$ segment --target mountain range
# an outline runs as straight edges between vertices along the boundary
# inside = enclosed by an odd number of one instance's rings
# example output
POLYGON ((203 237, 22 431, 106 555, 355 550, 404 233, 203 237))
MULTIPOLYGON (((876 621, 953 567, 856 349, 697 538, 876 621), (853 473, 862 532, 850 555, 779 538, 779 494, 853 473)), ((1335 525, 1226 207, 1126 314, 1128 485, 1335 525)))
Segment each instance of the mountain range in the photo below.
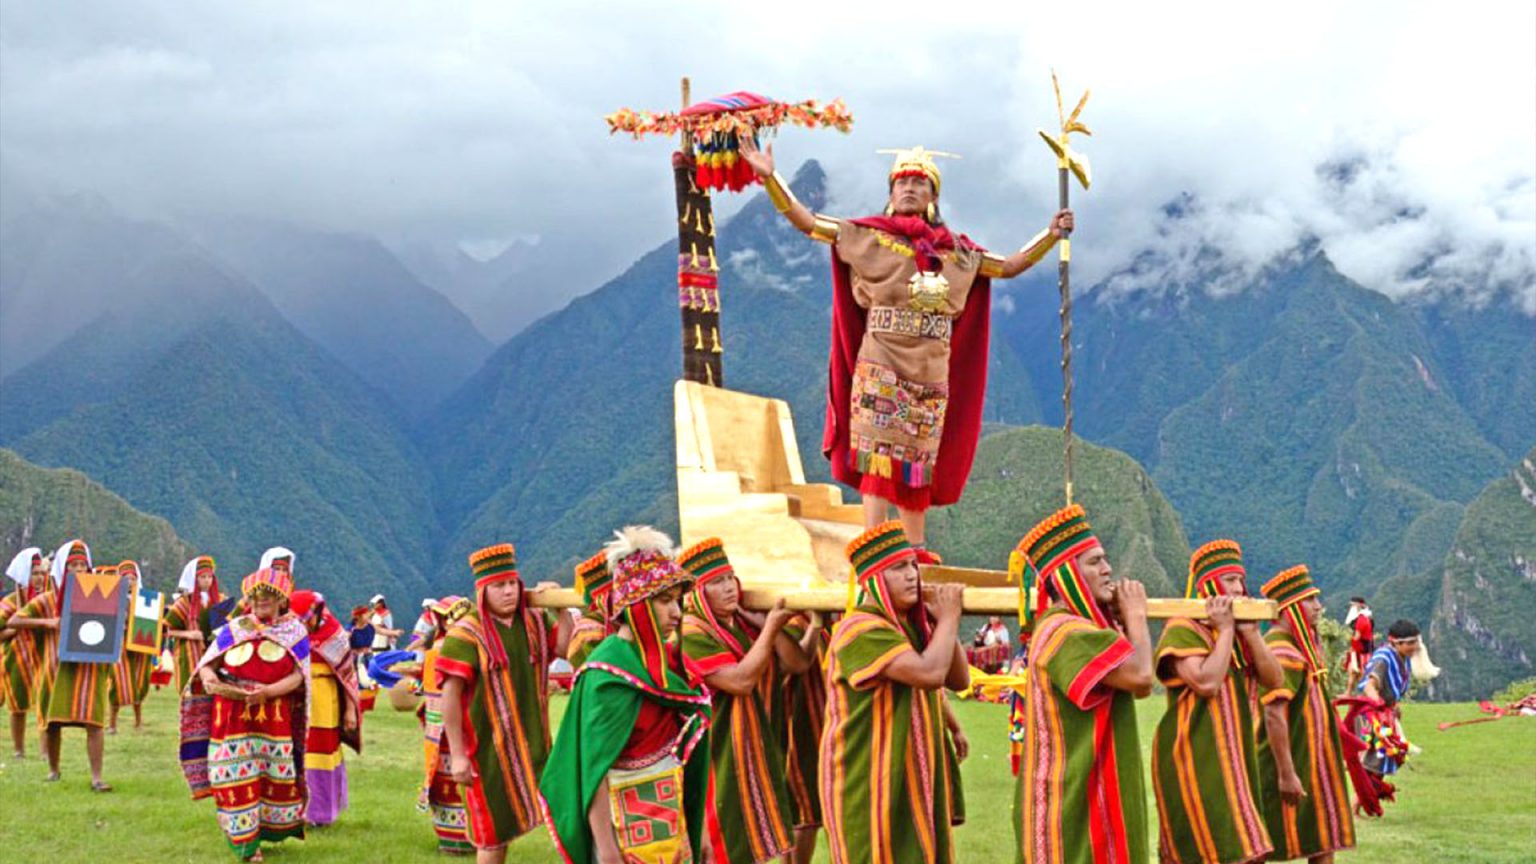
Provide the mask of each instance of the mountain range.
MULTIPOLYGON (((645 520, 676 529, 670 390, 679 368, 674 246, 667 240, 609 282, 524 326, 494 349, 481 334, 512 331, 511 319, 470 321, 445 295, 490 294, 537 271, 522 248, 446 275, 366 237, 210 219, 180 226, 135 221, 79 197, 11 202, 0 221, 0 332, 28 340, 0 351, 0 443, 39 465, 77 468, 220 557, 247 560, 277 542, 299 550, 299 575, 328 590, 417 594, 465 588, 467 552, 492 541, 513 540, 532 578, 561 578, 620 523, 645 520)), ((1519 579, 1510 568, 1450 573, 1447 556, 1536 558, 1536 535, 1514 536, 1504 549, 1465 522, 1536 444, 1536 323, 1504 298, 1474 307, 1445 292, 1430 300, 1394 302, 1345 278, 1312 243, 1235 283, 1216 252, 1205 280, 1130 289, 1114 278, 1076 298, 1073 350, 1081 476, 1098 478, 1078 496, 1124 539, 1121 567, 1160 593, 1180 590, 1189 545, 1228 535, 1243 543, 1253 581, 1305 560, 1332 597, 1366 593, 1383 615, 1397 608, 1420 619, 1459 656, 1439 662, 1475 685, 1529 671, 1532 625, 1506 615, 1457 615, 1467 581, 1519 579), (1477 650, 1493 650, 1504 665, 1474 663, 1477 650)), ((934 516, 932 542, 952 562, 1001 568, 1016 538, 1059 503, 1059 432, 1014 427, 1061 423, 1055 281, 1045 267, 994 289, 986 429, 966 500, 934 516)), ((829 327, 827 249, 804 239, 758 195, 719 228, 725 384, 790 402, 810 479, 828 479, 819 448, 829 327)), ((808 162, 791 182, 802 202, 829 207, 822 169, 808 162)), ((1155 271, 1151 251, 1126 272, 1155 271)))

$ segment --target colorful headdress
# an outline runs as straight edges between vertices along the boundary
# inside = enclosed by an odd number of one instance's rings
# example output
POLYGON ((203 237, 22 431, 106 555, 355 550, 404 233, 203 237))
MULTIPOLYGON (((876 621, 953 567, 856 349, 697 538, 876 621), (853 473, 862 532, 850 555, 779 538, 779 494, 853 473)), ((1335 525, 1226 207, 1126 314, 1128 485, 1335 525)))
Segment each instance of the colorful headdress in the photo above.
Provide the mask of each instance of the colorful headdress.
MULTIPOLYGON (((474 607, 467 598, 456 595, 450 595, 434 601, 428 610, 440 620, 440 624, 443 629, 461 618, 474 607)), ((368 607, 358 607, 364 609, 368 607)))
POLYGON ((875 152, 882 154, 893 154, 895 158, 888 176, 888 183, 893 183, 901 177, 915 176, 924 177, 930 181, 933 187, 935 197, 939 194, 941 187, 941 173, 933 157, 961 159, 957 154, 939 151, 930 151, 919 145, 909 149, 882 149, 875 152))
POLYGON ((667 652, 666 635, 661 633, 648 600, 655 595, 676 586, 688 587, 695 580, 692 574, 674 562, 673 542, 663 533, 648 526, 628 526, 622 530, 604 547, 613 577, 613 588, 609 599, 611 614, 628 626, 654 685, 661 689, 670 689, 673 677, 682 675, 680 662, 674 662, 667 652))
POLYGON ((1227 593, 1221 584, 1222 577, 1235 571, 1247 576, 1243 565, 1241 547, 1237 542, 1227 539, 1218 539, 1205 544, 1191 554, 1185 597, 1190 598, 1219 596, 1227 593))
POLYGON ((1318 677, 1327 676, 1326 659, 1318 643, 1317 634, 1301 611, 1301 601, 1321 594, 1320 590, 1311 580, 1308 567, 1303 564, 1286 569, 1273 577, 1261 587, 1261 593, 1278 604, 1280 615, 1286 618, 1303 654, 1311 674, 1318 677))
MULTIPOLYGON (((521 586, 521 579, 516 567, 516 548, 510 543, 502 543, 479 549, 470 555, 468 560, 475 578, 476 602, 488 651, 488 662, 491 669, 504 668, 508 662, 504 647, 491 617, 485 589, 492 584, 508 581, 517 581, 521 586)), ((516 614, 521 615, 526 599, 526 592, 520 590, 516 614)), ((537 634, 529 633, 530 645, 537 638, 537 634)))
MULTIPOLYGON (((850 612, 861 600, 875 605, 884 617, 899 626, 910 625, 909 637, 921 651, 926 645, 932 627, 925 607, 920 601, 910 610, 905 621, 895 608, 884 575, 893 566, 905 561, 917 562, 917 553, 910 543, 900 520, 890 520, 864 532, 849 543, 845 551, 851 567, 848 603, 850 612)), ((922 582, 919 574, 918 589, 921 596, 922 582)))
POLYGON ((268 569, 273 568, 276 562, 286 560, 288 572, 294 573, 296 562, 294 553, 285 547, 277 546, 266 550, 261 557, 258 569, 268 569))
POLYGON ((677 557, 678 564, 693 574, 696 588, 723 576, 734 576, 734 571, 723 547, 723 541, 716 537, 711 537, 680 553, 677 557))
POLYGON ((62 586, 64 576, 70 563, 83 562, 87 570, 91 569, 93 564, 90 550, 88 546, 83 540, 75 539, 62 544, 54 554, 51 570, 51 576, 56 588, 62 586))
POLYGON ((142 581, 142 575, 139 566, 135 561, 129 560, 121 561, 117 566, 117 571, 119 575, 131 575, 137 584, 142 581))
POLYGON ((214 557, 203 555, 190 560, 183 566, 176 589, 183 592, 192 592, 196 590, 196 576, 203 571, 216 572, 216 565, 214 557))
POLYGON ((1092 530, 1082 505, 1073 504, 1059 510, 1040 522, 1023 537, 1010 555, 1009 578, 1019 580, 1021 614, 1020 618, 1021 638, 1032 631, 1035 619, 1048 607, 1052 593, 1063 601, 1070 611, 1093 622, 1096 627, 1107 628, 1111 623, 1077 569, 1076 558, 1101 544, 1092 530), (1028 602, 1031 590, 1035 592, 1034 603, 1028 602))
POLYGON ((755 93, 740 91, 727 95, 696 103, 679 112, 655 114, 622 109, 605 117, 611 133, 625 132, 636 138, 651 134, 671 136, 686 132, 695 154, 697 186, 707 189, 738 191, 756 182, 756 176, 739 154, 741 137, 746 136, 758 141, 761 132, 774 130, 785 122, 808 128, 827 127, 847 133, 853 119, 840 99, 823 106, 812 100, 792 104, 779 102, 755 93))
MULTIPOLYGON (((739 661, 751 645, 744 645, 716 615, 703 591, 704 586, 713 581, 724 578, 735 578, 735 573, 723 547, 723 541, 715 536, 694 545, 677 556, 678 564, 691 573, 695 579, 693 587, 685 601, 687 611, 704 623, 714 637, 724 645, 739 661)), ((745 626, 749 636, 755 637, 755 629, 745 626)))
POLYGON ((223 598, 217 580, 215 559, 211 556, 203 555, 186 562, 178 581, 178 590, 185 592, 190 608, 187 616, 192 626, 196 626, 205 605, 196 585, 196 576, 205 571, 214 576, 208 594, 206 606, 211 608, 223 598))
POLYGON ((264 568, 247 575, 242 581, 241 588, 243 596, 249 600, 264 595, 287 600, 293 592, 293 580, 291 574, 283 571, 264 568))
POLYGON ((7 576, 22 589, 29 589, 31 582, 31 572, 36 563, 42 560, 42 553, 40 547, 29 547, 17 553, 10 562, 5 572, 7 576))
POLYGON ((613 582, 606 551, 599 551, 575 567, 575 587, 582 595, 584 604, 591 610, 599 614, 605 621, 610 617, 606 605, 606 598, 612 588, 613 582))
MULTIPOLYGON (((1241 547, 1237 542, 1229 539, 1218 539, 1205 544, 1193 552, 1191 556, 1185 594, 1186 598, 1207 598, 1229 594, 1222 581, 1223 577, 1234 572, 1241 574, 1246 581, 1246 570, 1243 565, 1241 547)), ((1235 645, 1232 655, 1234 664, 1239 668, 1245 668, 1252 662, 1246 645, 1239 641, 1235 645)))

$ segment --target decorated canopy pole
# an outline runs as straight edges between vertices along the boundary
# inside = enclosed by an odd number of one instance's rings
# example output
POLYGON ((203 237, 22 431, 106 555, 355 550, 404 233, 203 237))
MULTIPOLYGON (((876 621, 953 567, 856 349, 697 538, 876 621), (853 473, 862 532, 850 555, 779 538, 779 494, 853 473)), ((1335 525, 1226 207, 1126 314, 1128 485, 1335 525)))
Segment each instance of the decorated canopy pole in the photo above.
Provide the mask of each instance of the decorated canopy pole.
MULTIPOLYGON (((1064 491, 1067 505, 1073 503, 1073 383, 1071 367, 1071 300, 1069 270, 1071 250, 1070 231, 1063 235, 1059 247, 1059 279, 1063 389, 1064 423, 1064 491)), ((1077 179, 1086 191, 1090 185, 1090 169, 1086 157, 1071 150, 1069 139, 1072 133, 1093 134, 1079 119, 1091 91, 1086 90, 1069 116, 1064 111, 1059 82, 1053 69, 1052 80, 1061 131, 1054 136, 1041 129, 1036 131, 1056 155, 1058 168, 1059 209, 1069 208, 1069 174, 1077 179)))
POLYGON ((682 320, 683 379, 723 387, 723 346, 720 329, 719 266, 715 250, 715 226, 709 190, 740 192, 759 181, 740 154, 740 140, 748 135, 756 144, 764 133, 771 134, 785 122, 809 128, 827 127, 847 132, 853 120, 839 99, 823 106, 812 100, 788 104, 743 90, 699 103, 691 103, 689 81, 682 79, 682 111, 657 114, 622 109, 605 117, 611 133, 626 133, 637 139, 650 135, 681 135, 681 149, 672 156, 678 225, 678 298, 682 320))

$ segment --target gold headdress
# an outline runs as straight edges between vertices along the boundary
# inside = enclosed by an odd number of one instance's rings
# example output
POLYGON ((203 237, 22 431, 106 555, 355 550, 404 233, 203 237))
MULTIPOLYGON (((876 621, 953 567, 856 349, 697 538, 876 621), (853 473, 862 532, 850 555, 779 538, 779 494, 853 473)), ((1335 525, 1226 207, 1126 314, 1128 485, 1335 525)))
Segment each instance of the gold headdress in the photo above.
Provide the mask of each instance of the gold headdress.
POLYGON ((921 145, 908 149, 880 149, 875 152, 882 154, 894 154, 895 159, 887 180, 893 183, 898 177, 909 176, 924 176, 933 184, 935 196, 939 194, 941 183, 941 175, 933 157, 960 159, 960 155, 946 152, 927 150, 921 145))

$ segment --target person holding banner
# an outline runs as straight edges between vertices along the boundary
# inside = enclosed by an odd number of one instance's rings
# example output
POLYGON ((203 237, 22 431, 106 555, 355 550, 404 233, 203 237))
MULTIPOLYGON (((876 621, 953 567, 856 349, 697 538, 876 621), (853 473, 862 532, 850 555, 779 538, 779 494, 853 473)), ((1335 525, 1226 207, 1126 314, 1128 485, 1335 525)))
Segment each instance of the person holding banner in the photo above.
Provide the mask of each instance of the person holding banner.
MULTIPOLYGON (((61 656, 66 637, 64 616, 67 594, 81 586, 79 596, 100 598, 104 607, 116 602, 120 611, 123 607, 115 567, 92 571, 89 546, 77 539, 64 544, 56 553, 52 572, 59 592, 43 594, 13 615, 9 626, 43 631, 43 661, 49 665, 37 694, 41 704, 49 771, 47 782, 60 780, 60 754, 62 731, 65 726, 85 727, 92 791, 109 792, 112 787, 103 780, 104 733, 115 654, 104 661, 90 662, 65 661, 61 656)), ((120 636, 125 624, 119 611, 117 616, 102 616, 105 620, 80 621, 79 628, 83 635, 89 629, 100 628, 109 640, 115 628, 120 636)))
MULTIPOLYGON (((116 734, 119 709, 125 704, 131 706, 134 714, 134 730, 142 729, 142 703, 149 690, 152 661, 157 652, 130 651, 126 641, 120 658, 113 668, 110 690, 111 707, 108 734, 116 734)), ((117 565, 117 572, 124 582, 123 590, 128 594, 130 611, 126 629, 131 630, 141 579, 137 562, 126 560, 117 565)))
POLYGON ((605 610, 606 597, 611 589, 611 574, 608 568, 606 552, 600 551, 575 568, 575 585, 582 595, 585 608, 575 622, 566 656, 574 671, 579 669, 591 652, 608 634, 608 617, 605 610))
POLYGON ((15 613, 51 588, 49 577, 49 561, 36 546, 18 552, 7 568, 6 575, 16 586, 15 590, 0 598, 0 671, 9 721, 14 759, 22 759, 25 755, 26 716, 32 705, 38 676, 42 667, 36 638, 5 625, 15 613))

